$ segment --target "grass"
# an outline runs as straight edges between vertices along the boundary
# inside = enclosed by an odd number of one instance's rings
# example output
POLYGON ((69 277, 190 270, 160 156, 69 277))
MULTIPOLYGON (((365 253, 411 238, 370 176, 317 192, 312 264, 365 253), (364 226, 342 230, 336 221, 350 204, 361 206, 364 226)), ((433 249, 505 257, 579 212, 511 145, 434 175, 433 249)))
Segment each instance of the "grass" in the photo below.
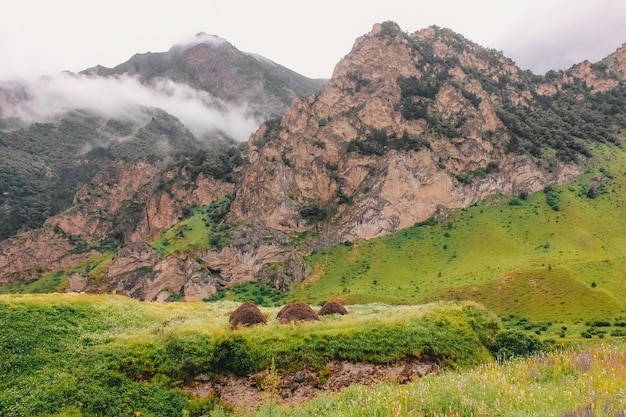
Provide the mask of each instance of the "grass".
MULTIPOLYGON (((295 417, 316 415, 353 417, 376 416, 532 416, 536 415, 562 417, 589 416, 622 416, 626 411, 626 400, 623 393, 626 382, 626 357, 624 353, 624 345, 600 345, 588 348, 542 354, 533 358, 516 360, 503 364, 489 363, 464 372, 446 372, 441 376, 431 375, 416 382, 403 385, 382 383, 373 388, 358 386, 351 387, 340 393, 320 397, 302 406, 292 407, 273 407, 273 415, 295 417)), ((251 415, 256 416, 267 415, 270 405, 266 406, 251 415)))
POLYGON ((210 246, 209 240, 212 228, 212 223, 207 214, 207 206, 203 206, 194 209, 189 217, 181 221, 163 232, 159 238, 151 243, 151 246, 163 256, 168 256, 192 250, 197 250, 208 249, 210 246))
POLYGON ((43 274, 39 277, 27 282, 22 282, 18 284, 15 284, 0 286, 0 294, 42 294, 62 291, 67 284, 67 273, 62 270, 43 274))
POLYGON ((211 303, 143 303, 120 296, 73 294, 49 294, 45 295, 0 295, 0 414, 4 416, 70 417, 135 415, 158 416, 295 416, 323 415, 328 416, 525 416, 529 415, 562 416, 618 416, 626 410, 626 359, 624 343, 594 343, 500 363, 491 360, 480 338, 490 338, 498 327, 495 318, 478 305, 471 303, 438 303, 416 306, 350 305, 350 315, 323 317, 321 322, 284 326, 274 321, 278 308, 261 308, 269 318, 268 326, 232 331, 228 326, 228 315, 238 304, 226 301, 211 303), (261 366, 268 367, 275 359, 276 367, 319 367, 318 357, 387 363, 408 354, 418 355, 425 350, 437 353, 447 366, 441 375, 431 375, 403 386, 384 382, 373 387, 353 386, 338 393, 324 395, 298 406, 284 406, 268 403, 248 414, 227 409, 212 398, 199 399, 188 396, 177 388, 196 374, 228 371, 244 374, 261 366))
POLYGON ((260 306, 278 306, 282 305, 287 297, 287 293, 277 289, 268 283, 253 281, 235 285, 220 291, 212 297, 205 301, 216 301, 221 299, 239 302, 250 301, 260 306))
POLYGON ((215 200, 208 205, 188 208, 188 214, 185 218, 162 233, 160 237, 151 243, 152 247, 165 257, 184 252, 190 252, 208 249, 212 247, 221 248, 225 246, 230 238, 231 227, 225 223, 225 219, 230 209, 231 202, 234 197, 229 195, 223 198, 215 200))
POLYGON ((314 271, 307 280, 293 289, 289 297, 316 303, 329 298, 340 298, 349 303, 365 303, 377 301, 406 304, 429 302, 438 299, 474 299, 501 315, 514 314, 536 320, 562 320, 572 323, 577 320, 613 317, 624 313, 626 296, 626 202, 623 197, 626 185, 626 153, 620 149, 604 147, 596 150, 598 155, 576 183, 554 188, 548 193, 538 192, 527 197, 494 196, 475 206, 452 211, 446 219, 438 222, 430 222, 400 231, 392 235, 347 245, 340 245, 317 252, 306 258, 314 271), (558 212, 548 204, 546 194, 558 195, 558 212), (587 191, 599 183, 603 184, 593 198, 587 197, 587 191))
POLYGON ((284 325, 276 323, 277 307, 262 309, 269 318, 269 325, 233 331, 228 324, 229 314, 238 304, 226 301, 211 303, 145 303, 119 296, 74 294, 0 295, 0 392, 0 416, 65 415, 114 416, 139 414, 150 416, 201 416, 222 408, 212 398, 201 400, 187 396, 179 388, 199 374, 233 373, 239 375, 247 375, 269 367, 273 363, 279 368, 295 370, 304 368, 321 370, 330 359, 387 363, 411 356, 427 355, 439 358, 447 369, 463 369, 492 360, 488 348, 500 326, 496 317, 477 304, 469 303, 445 302, 419 306, 389 306, 381 304, 350 306, 350 315, 339 317, 324 317, 321 322, 284 325))

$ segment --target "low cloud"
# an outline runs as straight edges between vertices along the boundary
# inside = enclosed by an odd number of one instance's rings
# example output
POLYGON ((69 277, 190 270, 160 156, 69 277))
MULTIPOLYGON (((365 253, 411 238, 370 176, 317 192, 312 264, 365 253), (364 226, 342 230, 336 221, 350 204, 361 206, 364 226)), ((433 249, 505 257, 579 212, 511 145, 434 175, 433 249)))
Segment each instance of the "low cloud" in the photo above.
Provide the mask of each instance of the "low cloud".
POLYGON ((71 111, 86 110, 103 117, 141 122, 149 117, 148 109, 153 108, 161 109, 177 118, 198 138, 220 131, 238 141, 245 141, 258 127, 261 121, 251 116, 247 105, 232 105, 214 97, 204 91, 195 90, 187 85, 160 78, 147 86, 141 83, 133 76, 101 77, 69 73, 62 73, 55 76, 42 77, 32 80, 17 80, 0 83, 0 119, 17 118, 27 123, 48 122, 71 111))

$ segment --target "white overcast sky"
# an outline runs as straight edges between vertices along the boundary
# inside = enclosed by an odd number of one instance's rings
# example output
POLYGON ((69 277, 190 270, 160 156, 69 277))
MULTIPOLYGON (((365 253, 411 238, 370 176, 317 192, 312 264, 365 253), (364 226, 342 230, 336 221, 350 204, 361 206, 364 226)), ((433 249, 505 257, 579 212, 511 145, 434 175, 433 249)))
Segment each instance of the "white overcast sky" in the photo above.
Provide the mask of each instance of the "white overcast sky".
POLYGON ((135 53, 166 51, 174 44, 190 38, 199 31, 225 38, 240 50, 259 54, 306 76, 316 78, 329 78, 337 62, 349 52, 356 38, 368 32, 374 23, 390 20, 397 22, 405 32, 412 32, 431 25, 447 27, 484 46, 501 50, 523 68, 540 74, 550 69, 565 69, 585 59, 595 62, 613 52, 626 41, 626 0, 347 0, 317 0, 309 2, 290 0, 47 0, 0 0, 0 79, 57 73, 64 70, 77 71, 99 64, 110 67, 125 61, 135 53))

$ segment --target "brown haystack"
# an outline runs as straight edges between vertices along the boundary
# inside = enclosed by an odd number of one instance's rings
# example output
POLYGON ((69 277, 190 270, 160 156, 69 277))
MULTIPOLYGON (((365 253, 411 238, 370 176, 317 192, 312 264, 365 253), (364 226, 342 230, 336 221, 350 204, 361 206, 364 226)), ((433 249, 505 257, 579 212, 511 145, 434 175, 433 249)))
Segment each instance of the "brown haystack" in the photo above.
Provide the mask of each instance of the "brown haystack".
POLYGON ((258 324, 266 324, 267 321, 265 317, 254 303, 247 301, 242 304, 235 310, 230 314, 229 322, 232 329, 235 329, 240 326, 246 326, 246 327, 258 324))
POLYGON ((277 315, 277 319, 280 323, 285 324, 290 322, 301 321, 318 321, 320 320, 317 314, 308 304, 301 302, 294 302, 296 303, 289 304, 282 308, 277 315))
POLYGON ((338 314, 343 315, 348 314, 348 312, 343 305, 336 301, 326 301, 317 314, 321 316, 326 315, 338 314))

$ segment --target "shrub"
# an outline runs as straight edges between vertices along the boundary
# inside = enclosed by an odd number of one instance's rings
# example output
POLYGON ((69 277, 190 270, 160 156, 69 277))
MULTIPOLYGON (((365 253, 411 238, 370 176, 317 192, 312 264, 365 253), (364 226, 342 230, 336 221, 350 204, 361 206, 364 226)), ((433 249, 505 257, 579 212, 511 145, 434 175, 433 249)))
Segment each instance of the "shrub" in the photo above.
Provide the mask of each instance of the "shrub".
POLYGON ((551 186, 546 186, 544 189, 545 199, 546 197, 546 203, 555 211, 560 211, 560 199, 559 192, 556 190, 551 186))
POLYGON ((522 357, 529 356, 544 350, 544 345, 535 336, 529 335, 518 330, 506 330, 496 334, 494 345, 492 351, 496 358, 503 359, 514 357, 522 357))
POLYGON ((334 210, 329 207, 322 207, 316 202, 312 202, 301 207, 299 211, 300 216, 309 224, 315 224, 319 222, 326 221, 334 215, 334 210))
POLYGON ((361 139, 355 139, 347 143, 346 151, 358 153, 364 155, 374 155, 381 156, 392 150, 407 152, 410 151, 418 151, 424 148, 430 148, 430 143, 425 136, 418 136, 410 135, 405 131, 400 137, 395 133, 388 134, 385 129, 375 129, 368 133, 361 139))

